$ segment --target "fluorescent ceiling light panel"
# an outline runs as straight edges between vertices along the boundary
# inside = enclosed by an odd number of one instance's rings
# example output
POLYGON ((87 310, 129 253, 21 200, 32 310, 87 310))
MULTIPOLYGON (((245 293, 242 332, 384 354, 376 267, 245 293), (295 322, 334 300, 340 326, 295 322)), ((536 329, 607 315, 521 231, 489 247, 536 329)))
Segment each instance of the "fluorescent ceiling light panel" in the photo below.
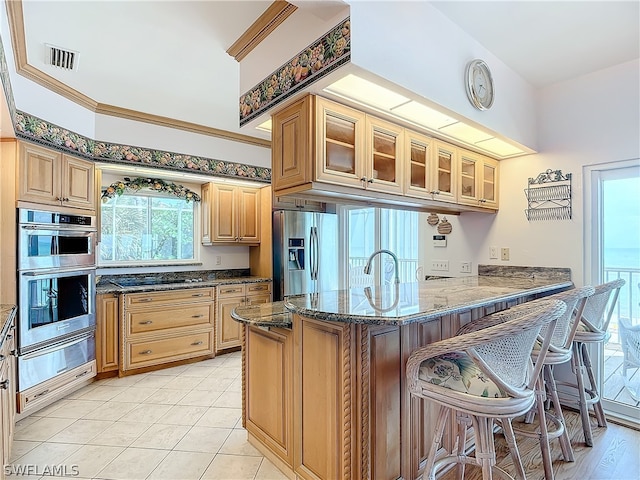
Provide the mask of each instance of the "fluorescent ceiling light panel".
POLYGON ((269 119, 255 127, 256 129, 267 132, 271 132, 272 130, 272 121, 270 117, 269 119))
POLYGON ((492 135, 486 133, 474 127, 472 127, 461 122, 458 122, 439 129, 439 131, 454 138, 458 139, 470 144, 474 144, 492 138, 492 135))
POLYGON ((325 88, 325 91, 351 99, 367 105, 385 110, 389 110, 394 107, 404 103, 409 102, 409 99, 386 88, 380 86, 374 83, 351 74, 349 74, 325 88))
POLYGON ((456 120, 447 115, 436 110, 414 101, 401 105, 392 109, 392 113, 396 115, 419 125, 434 129, 439 129, 445 126, 456 122, 456 120))
POLYGON ((525 152, 521 149, 504 141, 497 138, 490 138, 489 140, 481 141, 476 143, 477 147, 481 148, 500 156, 504 157, 524 154, 525 152))

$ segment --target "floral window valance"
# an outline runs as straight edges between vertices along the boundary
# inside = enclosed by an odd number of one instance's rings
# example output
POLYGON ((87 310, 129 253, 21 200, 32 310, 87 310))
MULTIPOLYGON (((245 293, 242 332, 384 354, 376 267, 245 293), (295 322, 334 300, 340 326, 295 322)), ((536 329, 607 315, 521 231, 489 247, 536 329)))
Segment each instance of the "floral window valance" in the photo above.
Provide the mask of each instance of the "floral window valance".
POLYGON ((188 202, 192 201, 197 202, 201 200, 200 196, 186 187, 159 179, 142 177, 131 179, 125 176, 122 181, 112 183, 103 193, 101 198, 103 203, 117 195, 119 196, 126 192, 137 192, 145 188, 157 192, 159 192, 185 199, 188 202))

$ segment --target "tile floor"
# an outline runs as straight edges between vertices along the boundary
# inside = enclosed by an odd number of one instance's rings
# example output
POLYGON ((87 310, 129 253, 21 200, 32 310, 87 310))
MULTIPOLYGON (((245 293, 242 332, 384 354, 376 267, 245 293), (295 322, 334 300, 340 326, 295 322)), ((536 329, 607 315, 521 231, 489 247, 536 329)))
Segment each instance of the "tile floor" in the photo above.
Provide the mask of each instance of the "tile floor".
POLYGON ((112 378, 98 381, 17 422, 11 461, 5 468, 5 473, 14 472, 7 478, 32 479, 53 479, 58 477, 90 479, 246 480, 282 480, 287 478, 246 441, 247 433, 241 426, 241 358, 239 351, 197 363, 121 378, 112 378))

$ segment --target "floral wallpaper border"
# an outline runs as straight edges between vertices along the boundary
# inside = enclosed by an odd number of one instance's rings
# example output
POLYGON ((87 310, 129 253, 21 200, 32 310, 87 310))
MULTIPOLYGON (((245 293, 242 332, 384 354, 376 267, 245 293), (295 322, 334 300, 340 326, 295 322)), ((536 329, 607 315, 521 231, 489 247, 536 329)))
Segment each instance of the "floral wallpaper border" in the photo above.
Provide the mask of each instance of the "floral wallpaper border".
POLYGON ((77 154, 84 158, 96 161, 126 164, 134 164, 168 170, 186 171, 214 176, 241 178, 267 183, 271 182, 271 169, 179 153, 157 150, 141 147, 97 141, 71 131, 24 112, 17 111, 15 122, 16 136, 56 149, 65 153, 77 154))
POLYGON ((250 90, 241 96, 239 100, 239 112, 240 126, 244 125, 262 113, 265 109, 273 107, 301 89, 311 84, 342 65, 350 61, 351 38, 350 33, 350 17, 348 17, 319 39, 314 42, 250 90))

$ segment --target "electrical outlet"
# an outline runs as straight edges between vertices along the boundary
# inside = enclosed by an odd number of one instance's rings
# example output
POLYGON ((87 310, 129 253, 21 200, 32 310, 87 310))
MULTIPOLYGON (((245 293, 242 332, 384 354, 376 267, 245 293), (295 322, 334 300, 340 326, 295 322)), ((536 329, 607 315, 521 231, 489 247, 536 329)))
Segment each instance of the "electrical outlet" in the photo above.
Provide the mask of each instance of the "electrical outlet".
POLYGON ((217 255, 219 256, 216 256, 215 261, 215 265, 221 265, 221 256, 217 255))
POLYGON ((509 253, 509 248, 506 247, 502 247, 501 250, 501 260, 506 261, 510 260, 509 259, 510 254, 509 253))
POLYGON ((492 259, 498 259, 498 247, 496 246, 492 246, 490 247, 489 258, 492 259))
POLYGON ((471 262, 461 262, 460 267, 460 272, 463 273, 471 273, 471 262))
POLYGON ((449 261, 443 260, 439 260, 435 261, 432 261, 431 266, 431 270, 436 271, 449 271, 449 261))

